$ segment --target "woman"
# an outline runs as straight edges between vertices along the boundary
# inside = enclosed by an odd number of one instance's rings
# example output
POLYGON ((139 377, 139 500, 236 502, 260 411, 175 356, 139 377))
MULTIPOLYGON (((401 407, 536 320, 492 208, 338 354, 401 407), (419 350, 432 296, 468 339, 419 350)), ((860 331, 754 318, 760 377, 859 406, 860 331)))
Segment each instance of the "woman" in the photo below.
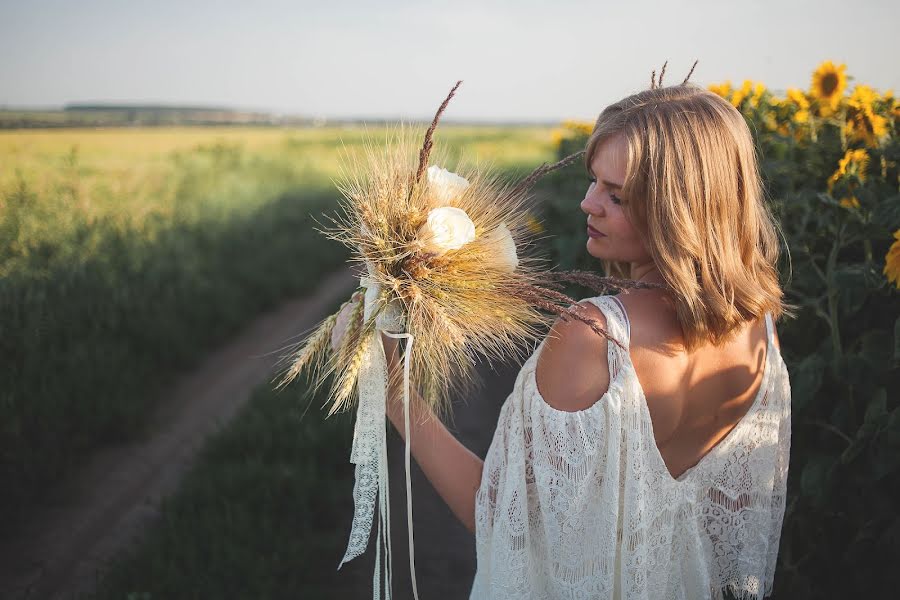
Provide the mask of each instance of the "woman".
MULTIPOLYGON (((623 351, 577 320, 557 321, 522 368, 505 403, 485 462, 465 448, 442 424, 412 407, 411 452, 438 493, 476 538, 478 564, 471 598, 721 598, 725 587, 740 597, 760 598, 771 593, 784 509, 790 440, 790 384, 773 323, 786 311, 777 277, 778 244, 774 222, 765 205, 752 139, 742 114, 719 96, 687 82, 676 86, 652 88, 623 99, 602 111, 586 147, 586 164, 592 179, 580 207, 586 215, 587 252, 602 262, 607 274, 665 284, 667 289, 642 289, 584 299, 578 305, 627 348, 623 351)), ((394 379, 387 415, 404 436, 397 340, 382 336, 394 379)))

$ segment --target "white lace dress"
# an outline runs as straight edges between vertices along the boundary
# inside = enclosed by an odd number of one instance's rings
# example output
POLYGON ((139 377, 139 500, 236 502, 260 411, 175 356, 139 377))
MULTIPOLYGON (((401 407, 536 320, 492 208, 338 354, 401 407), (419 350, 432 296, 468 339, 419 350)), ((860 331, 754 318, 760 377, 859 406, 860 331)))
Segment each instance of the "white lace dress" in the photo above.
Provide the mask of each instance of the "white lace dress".
MULTIPOLYGON (((765 314, 768 341, 762 384, 746 416, 698 462, 676 479, 672 478, 655 443, 650 415, 630 357, 614 343, 608 343, 611 385, 601 399, 585 410, 574 412, 555 410, 537 392, 534 371, 543 340, 522 367, 513 390, 502 407, 496 431, 487 455, 475 507, 477 568, 470 599, 685 599, 723 598, 722 590, 729 587, 737 598, 762 598, 771 592, 784 512, 791 430, 790 387, 787 369, 774 343, 771 315, 765 314)), ((614 296, 587 298, 605 313, 610 334, 628 347, 631 329, 623 306, 614 296)))

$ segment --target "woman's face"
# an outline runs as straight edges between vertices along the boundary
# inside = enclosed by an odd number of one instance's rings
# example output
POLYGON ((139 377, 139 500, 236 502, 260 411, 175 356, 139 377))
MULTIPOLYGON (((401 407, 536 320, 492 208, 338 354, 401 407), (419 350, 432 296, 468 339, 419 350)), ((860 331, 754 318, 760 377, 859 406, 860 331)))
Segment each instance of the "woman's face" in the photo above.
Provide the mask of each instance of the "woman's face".
POLYGON ((633 278, 637 271, 645 273, 653 264, 652 258, 635 229, 627 218, 623 209, 621 192, 626 173, 627 149, 624 137, 620 135, 608 139, 597 149, 591 163, 592 181, 580 205, 581 209, 587 216, 587 241, 586 246, 588 253, 598 259, 631 263, 633 278))

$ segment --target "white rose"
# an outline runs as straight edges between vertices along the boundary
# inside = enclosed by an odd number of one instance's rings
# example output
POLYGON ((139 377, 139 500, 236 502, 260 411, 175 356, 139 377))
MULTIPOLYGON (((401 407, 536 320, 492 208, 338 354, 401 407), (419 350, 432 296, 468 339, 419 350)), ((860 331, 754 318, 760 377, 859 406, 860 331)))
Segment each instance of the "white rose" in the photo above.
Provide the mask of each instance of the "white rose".
POLYGON ((518 265, 519 261, 517 254, 516 247, 511 234, 505 223, 501 223, 498 227, 484 237, 490 240, 493 246, 495 246, 497 254, 491 260, 491 262, 507 272, 513 272, 518 265))
POLYGON ((432 198, 437 206, 446 205, 461 194, 465 189, 469 187, 469 182, 464 178, 443 168, 436 166, 432 166, 427 169, 427 176, 429 188, 431 192, 432 198))
POLYGON ((470 242, 475 238, 475 226, 464 210, 454 207, 445 206, 433 209, 429 212, 426 222, 421 226, 418 232, 418 239, 422 242, 424 249, 439 255, 443 254, 449 250, 457 249, 470 242))

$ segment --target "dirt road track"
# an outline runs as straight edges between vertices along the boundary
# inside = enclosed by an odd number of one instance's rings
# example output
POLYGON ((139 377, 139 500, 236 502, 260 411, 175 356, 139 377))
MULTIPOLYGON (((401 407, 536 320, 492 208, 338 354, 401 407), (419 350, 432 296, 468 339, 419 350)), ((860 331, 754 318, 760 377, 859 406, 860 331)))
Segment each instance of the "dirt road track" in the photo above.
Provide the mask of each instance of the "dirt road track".
MULTIPOLYGON (((231 419, 257 385, 269 380, 281 347, 318 322, 335 303, 347 297, 357 282, 350 269, 325 278, 314 296, 292 301, 257 319, 231 342, 207 358, 196 371, 181 378, 153 416, 153 437, 100 451, 57 490, 51 506, 34 510, 18 539, 0 543, 0 600, 66 600, 93 588, 96 573, 111 557, 137 540, 139 535, 157 518, 161 499, 174 492, 205 438, 231 419)), ((416 569, 420 599, 466 600, 475 571, 474 537, 458 522, 413 460, 411 470, 416 544, 416 569)), ((472 451, 484 459, 493 435, 501 405, 511 391, 519 365, 496 362, 493 369, 483 363, 478 367, 485 385, 475 397, 454 399, 454 422, 447 427, 472 451)), ((397 600, 412 599, 407 550, 404 443, 391 425, 388 430, 394 575, 392 596, 397 600)), ((371 598, 376 529, 373 525, 367 552, 344 567, 330 590, 336 598, 371 598)), ((338 525, 349 533, 352 514, 338 525)), ((334 556, 335 567, 341 556, 334 556)))
POLYGON ((28 517, 21 536, 0 543, 0 598, 7 600, 65 600, 92 587, 96 570, 123 548, 127 547, 157 516, 160 500, 174 491, 206 437, 225 424, 246 401, 255 387, 269 379, 282 347, 300 333, 315 325, 335 303, 348 296, 357 282, 349 268, 324 279, 313 296, 289 302, 255 320, 229 344, 209 356, 195 371, 179 379, 153 417, 152 438, 101 450, 59 486, 47 507, 36 508, 28 517))

